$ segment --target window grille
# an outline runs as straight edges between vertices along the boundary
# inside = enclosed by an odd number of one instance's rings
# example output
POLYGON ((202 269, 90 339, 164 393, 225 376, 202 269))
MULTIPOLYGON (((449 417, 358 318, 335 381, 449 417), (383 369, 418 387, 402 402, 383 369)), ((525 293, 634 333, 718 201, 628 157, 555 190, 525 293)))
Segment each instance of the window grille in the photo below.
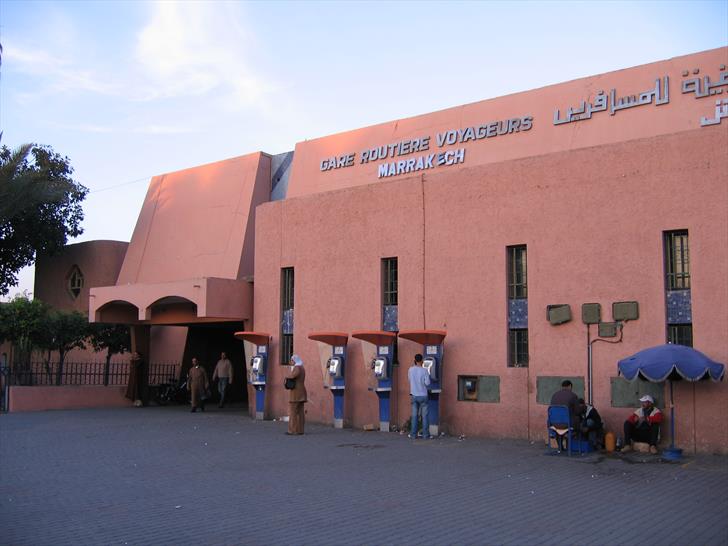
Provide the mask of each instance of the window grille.
POLYGON ((688 234, 687 230, 678 231, 665 232, 665 263, 666 285, 667 290, 679 290, 690 289, 690 264, 689 255, 688 234))
POLYGON ((667 339, 668 343, 693 347, 692 330, 692 324, 668 324, 667 339))
POLYGON ((286 365, 290 363, 291 356, 293 355, 293 328, 294 306, 294 269, 290 267, 281 269, 281 319, 280 342, 280 363, 286 365))
POLYGON ((78 266, 74 265, 68 275, 67 280, 67 288, 73 299, 78 298, 84 285, 84 277, 78 266))
POLYGON ((508 264, 508 295, 509 299, 524 299, 528 297, 527 284, 527 249, 526 245, 520 245, 518 246, 511 246, 507 248, 508 264))
POLYGON ((514 367, 527 367, 529 362, 528 337, 528 329, 509 329, 509 338, 508 365, 514 367))

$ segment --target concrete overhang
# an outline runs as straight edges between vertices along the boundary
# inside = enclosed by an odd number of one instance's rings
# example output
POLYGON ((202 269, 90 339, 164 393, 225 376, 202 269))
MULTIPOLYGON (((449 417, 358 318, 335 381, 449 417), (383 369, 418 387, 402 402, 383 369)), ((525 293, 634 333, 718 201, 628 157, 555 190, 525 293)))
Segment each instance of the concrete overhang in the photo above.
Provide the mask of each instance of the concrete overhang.
POLYGON ((178 325, 200 323, 241 321, 252 319, 253 307, 253 288, 251 284, 243 280, 216 278, 208 277, 182 280, 162 283, 132 284, 91 288, 89 304, 89 322, 109 322, 129 324, 174 324, 178 325))

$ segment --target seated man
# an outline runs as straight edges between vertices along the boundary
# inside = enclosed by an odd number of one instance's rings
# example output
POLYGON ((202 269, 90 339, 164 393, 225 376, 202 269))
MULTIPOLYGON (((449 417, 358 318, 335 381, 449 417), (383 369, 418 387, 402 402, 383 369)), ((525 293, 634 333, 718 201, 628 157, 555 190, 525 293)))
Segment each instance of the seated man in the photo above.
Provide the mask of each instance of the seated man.
MULTIPOLYGON (((578 397, 573 391, 573 385, 571 381, 567 379, 561 383, 561 389, 553 394, 550 403, 551 406, 566 406, 569 410, 571 425, 574 431, 578 430, 579 426, 579 416, 578 397)), ((563 434, 559 433, 557 436, 557 442, 560 450, 564 450, 563 439, 563 434)), ((564 423, 554 423, 554 425, 561 425, 565 430, 568 424, 564 423)))
POLYGON ((624 423, 624 446, 621 452, 627 452, 632 450, 632 441, 648 442, 650 453, 656 454, 660 428, 663 417, 662 412, 654 406, 654 399, 649 395, 645 395, 639 399, 643 407, 636 410, 624 423))
POLYGON ((593 449, 600 449, 603 445, 604 432, 602 419, 597 411, 593 406, 586 404, 583 398, 579 398, 579 403, 581 410, 580 418, 581 424, 580 430, 583 437, 586 437, 593 449))

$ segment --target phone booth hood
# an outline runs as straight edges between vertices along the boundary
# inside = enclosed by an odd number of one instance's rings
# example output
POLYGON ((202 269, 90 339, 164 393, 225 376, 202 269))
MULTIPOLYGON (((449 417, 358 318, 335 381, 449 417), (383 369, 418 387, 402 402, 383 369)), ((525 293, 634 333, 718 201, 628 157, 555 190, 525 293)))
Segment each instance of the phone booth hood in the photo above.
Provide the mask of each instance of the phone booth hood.
POLYGON ((403 330, 399 332, 399 337, 415 342, 424 346, 429 345, 441 345, 446 337, 447 333, 446 331, 438 330, 403 330))

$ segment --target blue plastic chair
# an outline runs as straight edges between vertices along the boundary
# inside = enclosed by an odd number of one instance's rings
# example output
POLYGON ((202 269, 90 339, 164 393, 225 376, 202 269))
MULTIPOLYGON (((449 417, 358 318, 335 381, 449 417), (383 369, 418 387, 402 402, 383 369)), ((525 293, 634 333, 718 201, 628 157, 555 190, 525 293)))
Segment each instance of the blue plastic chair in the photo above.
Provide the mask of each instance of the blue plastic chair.
MULTIPOLYGON (((549 442, 552 438, 556 440, 558 445, 560 439, 566 439, 568 446, 568 455, 571 456, 573 442, 576 441, 570 412, 568 406, 549 406, 547 414, 547 427, 549 442)), ((581 454, 581 442, 579 442, 579 453, 581 454)), ((560 451, 559 447, 556 448, 560 451)))

